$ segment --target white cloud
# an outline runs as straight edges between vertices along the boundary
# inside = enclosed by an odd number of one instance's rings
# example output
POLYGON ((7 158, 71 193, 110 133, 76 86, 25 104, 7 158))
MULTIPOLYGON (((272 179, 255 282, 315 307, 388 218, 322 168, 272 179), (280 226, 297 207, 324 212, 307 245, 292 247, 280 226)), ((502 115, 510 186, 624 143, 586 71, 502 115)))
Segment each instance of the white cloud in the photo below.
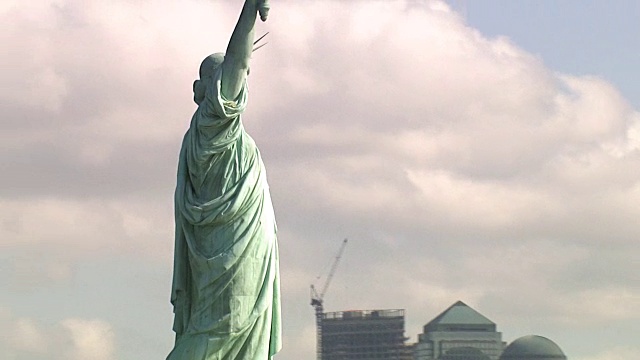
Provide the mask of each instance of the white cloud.
POLYGON ((100 320, 70 319, 66 319, 60 324, 69 332, 73 347, 69 354, 69 359, 86 360, 111 360, 116 358, 114 350, 115 338, 113 331, 108 323, 100 320))
MULTIPOLYGON (((274 2, 270 20, 257 31, 270 31, 269 44, 254 55, 250 80, 250 105, 244 121, 263 151, 279 219, 287 316, 294 312, 284 330, 292 350, 285 349, 281 358, 302 358, 312 353, 312 310, 307 304, 307 285, 328 262, 342 237, 353 238, 332 288, 332 307, 407 307, 414 326, 459 299, 484 306, 513 324, 523 324, 534 318, 568 330, 582 324, 637 319, 638 286, 628 274, 633 273, 640 214, 640 116, 611 84, 600 78, 555 73, 539 59, 504 37, 489 39, 467 25, 442 2, 320 2, 274 2), (621 303, 613 310, 606 305, 615 299, 621 303)), ((8 166, 0 180, 0 246, 23 258, 3 260, 10 270, 5 275, 14 288, 48 286, 73 279, 78 258, 137 254, 142 261, 158 261, 169 268, 173 237, 172 198, 179 141, 193 111, 190 89, 202 56, 223 49, 238 11, 236 2, 109 2, 65 0, 3 6, 2 19, 9 29, 0 38, 11 49, 0 61, 0 77, 6 86, 0 93, 4 116, 0 126, 0 162, 8 166)), ((98 321, 70 319, 62 323, 67 339, 76 346, 69 356, 81 357, 94 348, 99 359, 117 358, 111 325, 98 321)), ((20 328, 12 348, 27 351, 25 339, 42 338, 50 329, 29 317, 11 322, 20 328)))
POLYGON ((0 307, 0 335, 0 348, 4 358, 19 360, 36 359, 67 360, 73 359, 92 360, 115 360, 115 334, 110 324, 102 320, 73 318, 65 319, 57 323, 49 323, 26 317, 16 317, 8 308, 0 307))
POLYGON ((532 223, 542 216, 554 216, 554 208, 558 207, 554 200, 531 189, 524 188, 520 185, 511 186, 507 184, 475 181, 465 178, 461 179, 443 171, 428 172, 424 171, 408 171, 408 177, 412 184, 420 190, 424 200, 429 204, 432 210, 454 223, 481 227, 496 228, 507 228, 519 223, 532 223))
POLYGON ((74 272, 71 263, 66 259, 61 258, 57 256, 43 256, 35 251, 36 255, 30 252, 24 253, 13 257, 7 261, 8 268, 4 275, 9 279, 7 283, 13 291, 18 290, 26 290, 68 283, 73 278, 74 272))
POLYGON ((110 201, 62 199, 49 198, 33 200, 28 202, 17 200, 0 202, 0 212, 5 220, 0 227, 0 244, 4 247, 25 250, 40 248, 38 261, 26 261, 20 258, 13 261, 15 271, 22 280, 35 276, 42 276, 49 280, 63 280, 72 275, 68 261, 98 253, 105 255, 123 253, 143 253, 150 258, 158 257, 167 260, 170 256, 169 252, 172 247, 171 237, 173 229, 171 207, 150 209, 151 203, 130 198, 110 201), (156 244, 158 238, 169 239, 162 247, 156 244), (42 256, 42 250, 46 250, 47 256, 42 256), (48 257, 51 253, 56 254, 54 258, 48 257))
POLYGON ((14 346, 16 350, 31 353, 46 354, 49 340, 47 338, 45 333, 33 319, 21 318, 14 321, 14 330, 9 338, 10 343, 14 346))

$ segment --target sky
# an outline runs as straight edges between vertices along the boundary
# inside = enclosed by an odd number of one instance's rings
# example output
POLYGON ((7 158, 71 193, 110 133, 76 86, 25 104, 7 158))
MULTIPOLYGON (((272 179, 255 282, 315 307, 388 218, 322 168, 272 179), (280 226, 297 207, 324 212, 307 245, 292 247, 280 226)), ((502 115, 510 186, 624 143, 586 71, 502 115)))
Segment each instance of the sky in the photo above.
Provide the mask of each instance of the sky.
MULTIPOLYGON (((269 21, 257 25, 258 34, 269 31, 268 45, 255 53, 249 78, 249 106, 242 120, 261 150, 267 171, 279 229, 284 331, 284 347, 276 359, 293 360, 315 358, 314 310, 309 304, 309 284, 322 285, 343 238, 350 239, 325 298, 325 310, 406 308, 406 336, 414 343, 423 325, 459 299, 494 321, 506 342, 531 333, 552 338, 572 360, 640 359, 640 285, 638 257, 640 247, 640 120, 639 29, 640 5, 634 1, 448 1, 272 1, 269 21)), ((0 351, 6 359, 126 360, 164 358, 173 346, 172 309, 169 303, 173 250, 173 193, 180 142, 195 108, 191 92, 200 62, 207 54, 225 49, 242 1, 46 0, 31 2, 4 0, 0 6, 2 56, 0 60, 0 282, 0 351)))

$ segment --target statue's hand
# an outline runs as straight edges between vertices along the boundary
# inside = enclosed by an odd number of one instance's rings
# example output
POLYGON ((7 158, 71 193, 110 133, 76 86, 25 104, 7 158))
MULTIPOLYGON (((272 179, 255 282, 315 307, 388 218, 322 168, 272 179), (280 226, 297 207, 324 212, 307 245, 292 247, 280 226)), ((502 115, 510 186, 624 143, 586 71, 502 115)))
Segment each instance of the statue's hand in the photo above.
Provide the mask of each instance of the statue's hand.
POLYGON ((260 17, 263 22, 267 20, 270 7, 268 0, 258 0, 257 6, 260 17))

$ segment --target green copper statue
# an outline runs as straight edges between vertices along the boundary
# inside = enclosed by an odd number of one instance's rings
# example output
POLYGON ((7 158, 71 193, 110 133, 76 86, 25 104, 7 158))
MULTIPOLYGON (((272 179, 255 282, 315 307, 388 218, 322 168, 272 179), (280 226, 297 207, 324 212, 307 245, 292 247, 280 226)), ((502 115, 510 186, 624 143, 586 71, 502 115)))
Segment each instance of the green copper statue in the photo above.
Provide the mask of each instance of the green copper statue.
POLYGON ((171 296, 175 316, 173 329, 176 333, 175 345, 167 360, 268 360, 281 348, 281 335, 278 253, 275 220, 264 166, 255 143, 242 127, 241 116, 247 104, 246 78, 253 46, 255 21, 258 13, 265 22, 269 8, 265 0, 246 0, 225 54, 213 54, 204 59, 200 68, 200 79, 194 82, 194 99, 198 106, 183 140, 179 161, 175 197, 175 249, 173 282, 171 296))

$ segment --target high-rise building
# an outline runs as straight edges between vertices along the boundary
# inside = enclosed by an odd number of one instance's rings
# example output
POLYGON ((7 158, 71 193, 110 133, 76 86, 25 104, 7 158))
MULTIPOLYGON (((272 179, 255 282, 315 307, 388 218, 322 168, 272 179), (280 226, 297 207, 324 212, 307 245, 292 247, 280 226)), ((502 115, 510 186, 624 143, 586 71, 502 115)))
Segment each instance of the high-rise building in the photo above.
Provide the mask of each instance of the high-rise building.
POLYGON ((406 338, 404 334, 405 328, 404 310, 395 310, 361 310, 324 313, 322 317, 321 326, 320 347, 322 360, 353 360, 357 359, 370 360, 412 360, 411 348, 405 345, 406 338))
POLYGON ((415 344, 414 353, 415 360, 437 360, 443 358, 450 350, 458 348, 473 348, 480 351, 492 360, 498 360, 506 344, 502 340, 502 334, 496 331, 496 324, 461 301, 458 301, 428 323, 423 328, 423 333, 418 335, 418 343, 415 344))

